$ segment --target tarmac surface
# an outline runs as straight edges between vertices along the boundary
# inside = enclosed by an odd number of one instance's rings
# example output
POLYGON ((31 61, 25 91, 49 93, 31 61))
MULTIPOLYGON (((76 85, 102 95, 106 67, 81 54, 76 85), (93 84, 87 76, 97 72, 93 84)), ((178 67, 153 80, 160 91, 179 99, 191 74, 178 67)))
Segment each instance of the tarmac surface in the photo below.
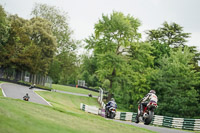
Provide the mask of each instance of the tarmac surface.
POLYGON ((2 83, 1 86, 3 93, 4 96, 7 97, 13 98, 15 99, 19 99, 23 100, 23 98, 26 94, 27 92, 29 96, 30 97, 29 102, 40 103, 38 104, 50 105, 51 107, 50 103, 49 103, 43 98, 34 92, 34 90, 30 89, 29 88, 29 87, 16 84, 10 83, 2 83))

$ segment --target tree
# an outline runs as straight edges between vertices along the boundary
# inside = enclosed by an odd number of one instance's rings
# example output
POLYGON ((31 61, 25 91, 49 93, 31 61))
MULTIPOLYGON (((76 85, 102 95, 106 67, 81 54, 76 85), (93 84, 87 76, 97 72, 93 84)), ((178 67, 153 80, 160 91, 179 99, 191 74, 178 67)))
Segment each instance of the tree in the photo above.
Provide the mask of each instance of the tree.
POLYGON ((57 46, 57 52, 51 63, 51 66, 49 72, 52 77, 54 81, 54 83, 58 83, 67 84, 71 83, 75 84, 75 80, 76 70, 74 70, 78 67, 75 65, 78 59, 77 58, 74 52, 75 49, 78 42, 72 39, 71 36, 72 32, 69 27, 68 21, 68 17, 66 12, 60 10, 54 6, 50 6, 45 4, 36 4, 32 12, 32 14, 36 17, 40 17, 47 20, 51 23, 51 29, 53 33, 53 34, 56 38, 57 46), (59 71, 58 68, 63 68, 59 71))
POLYGON ((157 67, 158 63, 158 59, 164 56, 165 55, 169 55, 170 51, 171 48, 175 50, 180 47, 184 48, 186 46, 185 43, 187 42, 187 38, 191 37, 190 36, 190 33, 184 33, 183 31, 183 27, 175 23, 168 24, 167 22, 164 22, 162 26, 162 27, 159 28, 154 30, 150 30, 145 33, 148 35, 147 40, 147 42, 151 43, 154 48, 152 54, 155 58, 155 64, 157 67))
POLYGON ((123 65, 126 61, 125 56, 123 55, 133 42, 137 42, 140 38, 141 35, 137 31, 140 24, 139 20, 134 18, 133 17, 129 15, 125 16, 123 13, 119 12, 113 12, 110 16, 102 15, 102 17, 96 25, 95 23, 95 36, 93 35, 87 39, 86 38, 87 48, 92 49, 94 49, 94 54, 97 58, 98 63, 97 65, 98 67, 96 72, 98 77, 102 82, 106 79, 110 80, 110 85, 109 89, 111 93, 114 88, 113 89, 113 84, 116 80, 119 75, 120 71, 121 70, 123 65))
POLYGON ((9 36, 9 31, 10 27, 9 22, 7 18, 7 16, 2 6, 0 4, 0 49, 3 44, 4 46, 7 41, 9 36))
POLYGON ((34 69, 36 70, 32 72, 34 73, 41 72, 39 73, 47 74, 48 72, 49 66, 52 60, 55 53, 56 47, 56 39, 53 35, 51 28, 51 23, 50 23, 44 19, 37 17, 36 18, 32 18, 24 28, 25 28, 25 32, 28 36, 29 35, 31 41, 31 45, 34 45, 38 50, 40 57, 37 64, 35 60, 31 66, 33 71, 34 69), (36 67, 36 68, 32 68, 34 67, 36 67))
POLYGON ((156 89, 158 95, 159 103, 159 107, 157 111, 158 114, 169 116, 180 117, 194 117, 198 116, 200 107, 199 104, 199 100, 198 102, 199 95, 195 87, 199 85, 200 84, 199 79, 200 77, 199 72, 196 71, 193 64, 191 64, 191 61, 194 56, 195 55, 191 53, 187 47, 186 46, 182 52, 182 48, 179 48, 177 52, 171 50, 170 53, 170 57, 166 56, 161 59, 160 60, 160 67, 157 72, 152 75, 152 88, 156 89))
POLYGON ((144 42, 139 42, 137 43, 133 43, 130 48, 127 57, 127 61, 126 65, 124 65, 122 70, 121 71, 120 78, 118 83, 120 83, 121 83, 121 89, 118 84, 114 87, 118 89, 119 87, 117 94, 122 107, 132 110, 137 111, 137 104, 139 100, 145 96, 147 92, 151 89, 150 78, 149 78, 156 70, 153 69, 154 62, 154 58, 151 54, 152 49, 153 50, 152 46, 148 43, 144 42))
POLYGON ((9 32, 10 26, 9 21, 5 12, 2 6, 0 4, 0 58, 1 56, 0 61, 0 69, 6 61, 5 56, 5 55, 7 52, 5 48, 5 44, 7 43, 9 36, 9 32))
POLYGON ((56 36, 56 40, 58 45, 57 47, 59 52, 64 51, 72 51, 77 48, 76 47, 75 41, 71 39, 71 36, 72 32, 69 27, 68 20, 68 18, 67 13, 58 9, 54 6, 50 6, 46 4, 35 4, 35 6, 33 10, 32 11, 32 15, 36 17, 40 17, 45 19, 49 21, 51 24, 51 28, 53 32, 54 36, 56 36))
POLYGON ((40 73, 44 75, 46 75, 48 71, 48 69, 50 62, 53 57, 55 49, 56 44, 54 36, 52 34, 50 27, 51 27, 49 23, 45 20, 40 18, 33 18, 30 20, 25 20, 21 18, 16 15, 11 15, 9 18, 11 24, 11 28, 9 33, 10 35, 8 40, 2 50, 2 66, 5 68, 14 68, 17 70, 21 71, 25 71, 25 70, 30 72, 33 74, 40 73))
POLYGON ((80 66, 79 74, 78 78, 79 76, 79 79, 85 80, 85 81, 87 85, 87 86, 92 87, 90 86, 95 87, 99 86, 99 79, 98 79, 96 74, 97 68, 97 58, 94 56, 89 56, 85 54, 86 55, 82 55, 82 62, 80 66))
POLYGON ((188 41, 186 39, 190 37, 190 33, 184 33, 183 31, 183 27, 182 27, 179 25, 175 23, 167 24, 169 23, 165 22, 163 23, 163 27, 159 28, 156 30, 150 30, 146 32, 148 35, 148 39, 146 40, 151 41, 156 41, 160 44, 166 44, 171 47, 173 48, 184 47, 186 42, 188 41))

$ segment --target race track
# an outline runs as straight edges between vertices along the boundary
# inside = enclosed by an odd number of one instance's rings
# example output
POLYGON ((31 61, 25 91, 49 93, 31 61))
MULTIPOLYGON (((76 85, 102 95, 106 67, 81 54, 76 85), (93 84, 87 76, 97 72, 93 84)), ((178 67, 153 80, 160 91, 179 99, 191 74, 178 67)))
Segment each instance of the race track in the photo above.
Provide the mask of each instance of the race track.
POLYGON ((33 91, 34 90, 29 89, 29 87, 16 84, 10 83, 5 83, 1 84, 1 87, 3 91, 4 96, 17 99, 22 99, 23 101, 23 96, 27 95, 26 94, 27 92, 30 98, 29 101, 32 102, 46 105, 50 105, 47 101, 33 91))

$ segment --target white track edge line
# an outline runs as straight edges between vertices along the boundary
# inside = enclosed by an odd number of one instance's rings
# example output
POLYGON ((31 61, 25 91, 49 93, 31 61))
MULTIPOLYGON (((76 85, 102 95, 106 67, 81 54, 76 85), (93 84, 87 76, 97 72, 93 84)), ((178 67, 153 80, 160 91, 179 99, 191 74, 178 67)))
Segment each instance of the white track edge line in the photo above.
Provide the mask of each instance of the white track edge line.
POLYGON ((45 101, 48 103, 46 104, 50 104, 48 105, 53 106, 51 104, 38 94, 34 91, 35 95, 36 94, 45 101))
POLYGON ((3 84, 0 84, 0 86, 1 89, 4 97, 7 97, 2 87, 1 86, 3 84))

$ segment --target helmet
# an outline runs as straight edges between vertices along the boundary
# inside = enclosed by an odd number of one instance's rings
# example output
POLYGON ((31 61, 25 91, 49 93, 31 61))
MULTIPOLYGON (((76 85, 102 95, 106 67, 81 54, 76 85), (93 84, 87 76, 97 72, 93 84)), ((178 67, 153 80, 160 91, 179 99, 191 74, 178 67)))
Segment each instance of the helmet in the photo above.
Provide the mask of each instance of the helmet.
POLYGON ((150 90, 149 94, 150 93, 156 94, 156 91, 154 90, 150 90))
POLYGON ((28 96, 28 93, 25 94, 28 96))
POLYGON ((111 101, 115 101, 115 99, 113 98, 111 98, 111 101))

